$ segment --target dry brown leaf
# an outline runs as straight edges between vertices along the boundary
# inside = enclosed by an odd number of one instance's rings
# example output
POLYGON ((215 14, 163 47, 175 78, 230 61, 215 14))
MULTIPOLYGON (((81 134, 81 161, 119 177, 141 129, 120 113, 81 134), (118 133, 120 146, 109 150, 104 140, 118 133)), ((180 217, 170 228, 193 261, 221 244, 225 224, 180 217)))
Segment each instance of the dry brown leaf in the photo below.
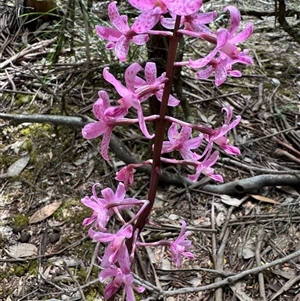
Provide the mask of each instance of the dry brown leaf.
POLYGON ((226 195, 222 194, 224 195, 220 195, 221 199, 222 202, 230 206, 238 207, 243 201, 244 200, 238 200, 240 199, 229 197, 231 196, 226 195))
POLYGON ((236 296, 239 300, 248 301, 253 301, 255 300, 251 297, 247 295, 245 291, 247 291, 246 288, 246 283, 238 282, 233 286, 234 285, 230 286, 230 287, 236 296))
POLYGON ((289 186, 277 186, 275 187, 287 193, 291 194, 295 196, 299 196, 300 194, 293 188, 289 186))
POLYGON ((45 206, 36 211, 31 217, 29 221, 29 224, 36 223, 41 221, 49 217, 50 216, 61 206, 62 202, 60 200, 59 202, 55 202, 51 204, 45 206))
POLYGON ((226 218, 224 212, 219 212, 216 218, 216 223, 219 228, 224 222, 226 218))
POLYGON ((275 269, 271 269, 271 272, 276 275, 278 275, 284 278, 289 279, 293 279, 297 276, 297 272, 294 269, 288 268, 284 270, 285 269, 277 269, 273 268, 275 269))
POLYGON ((274 204, 280 204, 279 202, 274 200, 270 198, 259 195, 252 195, 250 196, 257 200, 263 202, 274 204))
POLYGON ((30 159, 30 155, 28 154, 26 154, 9 166, 7 173, 2 174, 1 173, 0 178, 2 178, 14 177, 20 174, 27 165, 30 159))
POLYGON ((239 257, 241 257, 245 259, 249 259, 254 257, 255 255, 255 250, 256 246, 255 242, 251 239, 250 239, 240 244, 240 246, 238 248, 239 257))
POLYGON ((38 251, 36 246, 32 244, 26 243, 19 243, 19 244, 11 246, 10 246, 8 251, 10 256, 16 258, 26 257, 35 256, 38 254, 38 251))

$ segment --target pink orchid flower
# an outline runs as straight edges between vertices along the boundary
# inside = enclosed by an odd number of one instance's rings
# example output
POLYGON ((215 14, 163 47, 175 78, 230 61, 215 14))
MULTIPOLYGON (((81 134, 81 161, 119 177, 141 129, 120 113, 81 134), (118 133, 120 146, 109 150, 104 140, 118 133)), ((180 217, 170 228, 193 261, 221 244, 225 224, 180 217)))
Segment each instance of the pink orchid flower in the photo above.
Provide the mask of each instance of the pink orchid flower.
POLYGON ((91 227, 88 232, 88 233, 91 238, 95 241, 100 242, 110 242, 108 246, 107 246, 103 257, 101 263, 102 268, 106 268, 110 266, 116 262, 118 258, 118 253, 122 245, 126 238, 130 238, 131 237, 133 232, 133 228, 132 225, 126 225, 125 227, 121 228, 118 232, 114 234, 94 231, 91 227))
POLYGON ((125 61, 129 50, 130 41, 137 45, 144 45, 149 39, 148 34, 137 34, 134 30, 130 29, 126 15, 120 15, 117 8, 116 3, 118 2, 113 2, 108 5, 108 15, 111 22, 115 28, 105 27, 96 25, 96 32, 100 38, 110 41, 106 44, 106 48, 110 50, 114 49, 116 55, 121 61, 125 61))
MULTIPOLYGON (((156 64, 152 62, 147 62, 145 66, 144 75, 145 73, 145 81, 139 77, 135 77, 135 84, 136 92, 139 96, 140 101, 142 102, 154 95, 155 95, 157 99, 161 102, 163 93, 164 85, 167 80, 165 71, 161 76, 157 77, 157 71, 156 64)), ((181 102, 173 96, 169 95, 168 105, 173 107, 178 105, 181 102)))
MULTIPOLYGON (((225 55, 220 54, 219 57, 210 61, 205 69, 196 72, 196 76, 200 79, 207 79, 214 71, 215 75, 215 82, 216 86, 219 86, 224 83, 227 78, 228 75, 234 77, 241 77, 242 73, 238 70, 232 70, 232 65, 239 62, 239 60, 233 60, 228 57, 225 55)), ((239 54, 239 57, 248 56, 248 52, 249 51, 245 50, 239 54)))
POLYGON ((105 286, 104 296, 106 300, 115 295, 120 288, 124 283, 126 298, 124 298, 128 301, 135 301, 134 290, 141 293, 146 289, 141 286, 137 286, 133 284, 134 278, 130 272, 130 259, 127 248, 124 240, 119 248, 118 257, 118 262, 120 267, 113 266, 105 268, 100 272, 99 277, 100 281, 104 283, 105 279, 113 277, 112 281, 105 286))
POLYGON ((193 68, 201 68, 205 66, 220 52, 226 55, 233 60, 240 63, 247 64, 253 64, 252 58, 248 56, 247 52, 243 52, 235 45, 244 41, 250 37, 253 31, 253 27, 252 23, 248 23, 243 31, 237 34, 235 34, 240 24, 241 19, 239 11, 235 7, 231 6, 227 6, 224 10, 230 12, 230 24, 228 30, 222 28, 217 31, 217 34, 202 33, 200 37, 216 45, 215 49, 211 52, 205 57, 194 61, 190 59, 189 65, 193 68))
POLYGON ((100 91, 98 94, 99 98, 93 106, 93 110, 94 116, 99 120, 96 122, 90 123, 84 126, 82 130, 82 134, 83 138, 88 139, 93 139, 103 134, 100 153, 105 160, 109 160, 108 153, 109 144, 112 132, 115 126, 121 121, 123 117, 127 115, 129 109, 124 106, 111 107, 109 97, 106 91, 100 91))
MULTIPOLYGON (((109 67, 104 68, 103 72, 103 76, 106 81, 113 85, 118 93, 122 98, 119 100, 120 106, 126 108, 127 110, 131 107, 135 108, 137 111, 140 129, 147 138, 152 139, 155 135, 150 135, 147 129, 141 105, 141 103, 145 101, 150 97, 154 95, 161 101, 164 87, 164 84, 167 80, 165 74, 160 75, 162 76, 157 77, 156 67, 155 63, 147 63, 145 67, 145 77, 146 81, 136 75, 144 69, 137 63, 133 63, 126 69, 125 73, 125 77, 126 87, 109 72, 109 67)), ((171 106, 175 106, 179 104, 179 100, 178 100, 170 94, 168 105, 171 106)))
POLYGON ((202 135, 195 138, 191 138, 192 129, 187 126, 182 126, 180 133, 178 131, 178 126, 176 123, 172 123, 168 130, 168 137, 169 141, 164 141, 162 148, 162 154, 171 152, 176 150, 179 151, 183 159, 188 160, 198 160, 203 157, 190 150, 195 149, 201 145, 203 137, 202 135))
POLYGON ((106 81, 113 85, 118 93, 122 97, 119 101, 120 105, 127 109, 134 107, 137 111, 140 129, 147 138, 152 139, 155 135, 150 135, 147 129, 142 109, 140 99, 139 101, 139 96, 135 91, 135 81, 137 73, 144 69, 137 63, 133 63, 126 69, 125 73, 125 77, 126 87, 109 72, 109 67, 104 68, 103 72, 103 76, 106 81))
POLYGON ((116 175, 115 179, 118 181, 123 182, 125 186, 126 191, 128 187, 128 183, 132 186, 134 183, 134 173, 136 168, 142 167, 146 165, 150 165, 154 162, 152 161, 154 160, 150 159, 139 163, 135 163, 129 164, 120 169, 116 174, 116 175))
MULTIPOLYGON (((223 182, 224 181, 222 176, 218 174, 214 174, 214 169, 210 166, 212 166, 216 163, 218 159, 219 153, 218 151, 215 151, 211 156, 209 151, 208 150, 205 158, 202 162, 198 162, 198 167, 197 165, 195 174, 189 175, 188 174, 188 179, 192 181, 193 182, 197 181, 200 175, 202 174, 214 180, 219 182, 223 182)), ((212 144, 211 146, 207 146, 212 148, 212 144)))
POLYGON ((176 265, 179 269, 180 265, 181 267, 182 257, 186 257, 190 259, 194 259, 194 255, 190 252, 188 252, 191 246, 191 241, 186 239, 191 233, 190 231, 186 231, 186 222, 183 220, 181 221, 182 225, 180 233, 178 237, 175 241, 171 243, 170 248, 173 260, 176 262, 176 265))
POLYGON ((159 20, 161 15, 167 13, 168 11, 177 15, 185 16, 190 15, 198 11, 202 4, 202 0, 188 0, 190 1, 182 0, 146 0, 148 1, 140 0, 129 0, 129 3, 136 8, 142 11, 142 12, 132 26, 133 30, 138 33, 142 33, 146 32, 155 26, 159 20))
MULTIPOLYGON (((212 34, 212 33, 211 29, 207 26, 204 24, 209 24, 215 20, 217 16, 217 12, 213 11, 215 12, 201 13, 195 13, 190 15, 182 16, 181 19, 180 23, 180 27, 184 26, 184 29, 187 30, 195 32, 209 33, 212 34)), ((176 14, 171 13, 171 18, 168 18, 161 16, 160 23, 166 28, 171 30, 174 29, 176 17, 176 14)))
POLYGON ((225 152, 231 155, 240 155, 240 149, 236 147, 228 144, 228 140, 224 135, 228 133, 229 131, 237 126, 241 119, 241 116, 236 116, 236 119, 232 122, 230 124, 231 118, 232 120, 233 111, 231 107, 225 107, 221 109, 226 113, 225 121, 223 125, 223 126, 218 129, 214 130, 216 131, 214 135, 210 136, 205 136, 207 140, 211 143, 213 142, 220 146, 225 152))
POLYGON ((125 198, 126 191, 123 183, 119 183, 115 193, 113 192, 111 188, 106 188, 101 191, 103 198, 98 198, 96 191, 96 187, 101 184, 95 184, 92 189, 93 195, 90 197, 86 196, 80 201, 85 205, 93 210, 91 217, 87 218, 83 221, 83 226, 90 225, 95 222, 95 227, 99 228, 102 232, 107 230, 105 226, 113 214, 117 214, 120 218, 119 210, 128 209, 136 205, 141 205, 141 201, 134 198, 125 198))
POLYGON ((116 175, 115 179, 118 181, 123 182, 125 186, 125 189, 129 188, 128 187, 128 182, 132 187, 134 183, 134 173, 135 171, 131 164, 127 165, 117 172, 116 175))

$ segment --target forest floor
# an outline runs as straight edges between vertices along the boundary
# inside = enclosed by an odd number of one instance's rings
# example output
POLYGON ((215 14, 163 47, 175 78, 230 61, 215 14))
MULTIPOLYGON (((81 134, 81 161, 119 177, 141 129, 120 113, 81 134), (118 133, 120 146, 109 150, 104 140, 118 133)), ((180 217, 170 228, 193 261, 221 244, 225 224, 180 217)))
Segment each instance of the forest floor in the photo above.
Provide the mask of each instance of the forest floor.
MULTIPOLYGON (((233 1, 238 8, 243 10, 243 26, 250 21, 254 24, 254 35, 241 46, 249 49, 254 61, 254 66, 241 66, 242 78, 230 78, 220 87, 215 87, 213 79, 200 81, 195 79, 189 71, 182 71, 183 91, 189 102, 194 120, 215 128, 221 124, 224 118, 221 108, 227 105, 233 107, 235 116, 242 115, 241 123, 229 135, 230 142, 240 148, 242 156, 232 157, 222 152, 214 171, 223 175, 225 185, 205 181, 190 187, 161 181, 151 218, 158 226, 147 226, 142 234, 145 240, 162 237, 171 239, 178 235, 182 218, 187 222, 195 260, 185 260, 178 270, 171 261, 167 250, 147 248, 138 253, 135 272, 148 289, 137 300, 185 300, 240 300, 244 301, 265 300, 300 300, 300 106, 300 47, 280 26, 272 14, 258 18, 250 14, 246 15, 246 11, 274 12, 274 1, 233 1)), ((17 28, 18 24, 10 15, 11 10, 1 10, 0 59, 0 293, 0 300, 103 300, 103 285, 98 281, 99 263, 97 259, 104 247, 91 241, 81 222, 92 213, 79 202, 85 195, 91 195, 93 183, 101 183, 101 187, 116 188, 115 173, 129 157, 144 161, 149 151, 148 144, 136 126, 116 128, 115 140, 125 145, 125 153, 118 155, 118 146, 112 146, 110 153, 111 161, 106 162, 99 155, 100 138, 88 142, 81 137, 81 129, 75 121, 68 123, 70 117, 92 116, 91 109, 101 88, 113 96, 113 89, 102 80, 102 69, 108 65, 112 74, 121 79, 126 65, 118 63, 112 52, 107 51, 93 31, 94 24, 100 24, 103 11, 100 1, 89 13, 78 5, 75 15, 62 7, 64 14, 68 16, 66 23, 50 22, 44 23, 33 32, 23 28, 11 33, 3 24, 11 20, 10 26, 17 28), (30 117, 26 119, 23 114, 38 114, 43 116, 36 122, 30 117), (86 12, 89 18, 87 23, 81 19, 86 12), (47 115, 60 116, 56 121, 47 115)), ((134 185, 127 193, 145 200, 150 176, 137 170, 134 185)), ((222 11, 227 1, 210 1, 204 4, 204 9, 222 11)), ((193 42, 187 44, 188 51, 204 54, 208 46, 193 42)), ((142 52, 132 51, 129 56, 133 60, 143 61, 142 52)), ((292 16, 287 18, 288 22, 300 30, 299 20, 292 16)), ((287 1, 288 9, 300 10, 297 1, 287 1)), ((185 169, 175 170, 166 167, 171 174, 187 174, 185 169)), ((174 112, 175 117, 182 115, 180 109, 174 112)), ((109 230, 114 231, 111 223, 109 230)))

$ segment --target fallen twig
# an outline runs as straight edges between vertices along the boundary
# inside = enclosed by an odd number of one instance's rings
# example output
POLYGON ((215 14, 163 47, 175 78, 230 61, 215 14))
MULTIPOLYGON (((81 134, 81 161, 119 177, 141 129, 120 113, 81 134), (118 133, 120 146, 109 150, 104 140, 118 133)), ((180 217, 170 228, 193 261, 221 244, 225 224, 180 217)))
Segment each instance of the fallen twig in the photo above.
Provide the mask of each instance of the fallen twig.
MULTIPOLYGON (((299 187, 300 183, 300 170, 298 174, 291 175, 287 174, 273 175, 275 174, 260 175, 220 185, 205 184, 201 189, 204 192, 211 192, 217 194, 239 194, 252 193, 267 186, 295 186, 299 187)), ((83 116, 77 117, 49 115, 17 115, 0 113, 0 119, 9 120, 14 123, 34 122, 41 123, 50 123, 58 125, 62 125, 82 127, 88 123, 95 121, 89 117, 83 116)), ((126 146, 115 136, 113 134, 110 143, 110 147, 119 159, 123 161, 127 164, 140 162, 132 154, 127 150, 126 146)), ((177 173, 172 174, 163 170, 160 179, 160 180, 166 183, 180 186, 189 185, 197 185, 197 183, 193 183, 186 178, 177 173)), ((138 168, 138 170, 147 174, 150 174, 151 168, 150 166, 145 166, 138 168)))
POLYGON ((41 48, 48 46, 58 39, 56 37, 48 40, 44 40, 31 45, 29 45, 24 49, 18 53, 14 55, 0 64, 0 69, 4 68, 5 67, 16 60, 23 57, 31 52, 35 51, 41 48))
POLYGON ((295 284, 300 281, 300 275, 298 275, 298 276, 292 279, 291 279, 284 284, 277 292, 277 293, 274 294, 270 300, 271 301, 272 301, 282 294, 287 291, 295 284))
MULTIPOLYGON (((261 265, 261 255, 260 253, 262 248, 264 232, 263 228, 259 229, 256 240, 257 240, 256 243, 255 256, 256 264, 259 268, 261 265)), ((266 298, 264 279, 264 276, 262 272, 261 271, 258 275, 259 288, 260 298, 264 301, 268 300, 266 298)))
POLYGON ((212 192, 218 194, 239 194, 252 193, 267 186, 294 186, 299 187, 300 183, 300 170, 298 175, 285 175, 287 174, 279 175, 260 175, 249 178, 238 180, 228 183, 220 185, 205 185, 202 189, 203 191, 212 192))
POLYGON ((282 264, 291 260, 299 256, 300 256, 300 250, 297 251, 289 255, 266 264, 262 266, 253 268, 242 272, 233 276, 227 277, 227 278, 216 283, 213 283, 208 285, 197 287, 190 287, 182 288, 177 290, 169 291, 163 291, 162 294, 164 297, 177 295, 182 294, 192 293, 209 290, 216 289, 223 286, 230 285, 231 285, 236 282, 249 275, 256 274, 268 269, 269 268, 278 265, 282 265, 282 264))

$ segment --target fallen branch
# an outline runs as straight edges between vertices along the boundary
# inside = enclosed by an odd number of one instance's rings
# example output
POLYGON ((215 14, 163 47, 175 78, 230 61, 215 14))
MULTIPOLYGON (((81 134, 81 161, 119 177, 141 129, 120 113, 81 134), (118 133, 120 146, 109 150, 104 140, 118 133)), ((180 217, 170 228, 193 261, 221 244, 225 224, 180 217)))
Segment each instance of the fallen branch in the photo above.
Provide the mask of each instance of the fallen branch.
POLYGON ((227 285, 231 285, 236 282, 249 275, 257 274, 268 269, 273 266, 280 265, 293 259, 300 256, 300 250, 297 251, 284 257, 263 265, 264 266, 257 267, 247 270, 244 271, 233 276, 230 276, 223 280, 216 283, 213 283, 208 285, 197 287, 190 287, 182 288, 177 290, 169 291, 163 291, 162 294, 165 297, 169 296, 182 294, 193 293, 202 291, 206 291, 219 288, 227 285))
MULTIPOLYGON (((200 187, 203 192, 210 192, 218 194, 239 194, 252 193, 267 186, 300 186, 300 173, 291 175, 287 174, 279 174, 281 175, 270 174, 260 175, 219 185, 212 185, 210 184, 202 185, 208 181, 199 180, 199 182, 193 183, 183 176, 163 171, 159 179, 167 184, 171 184, 179 186, 189 186, 189 188, 193 188, 200 187)), ((95 121, 89 117, 83 116, 78 117, 51 115, 27 115, 23 114, 19 115, 0 113, 0 119, 9 120, 10 122, 18 124, 26 122, 39 123, 48 123, 58 125, 64 125, 78 127, 82 127, 87 124, 95 121)), ((131 153, 127 149, 124 143, 118 139, 115 135, 112 135, 110 146, 111 150, 115 153, 118 158, 127 164, 134 163, 139 163, 139 160, 131 153)), ((151 166, 144 166, 137 169, 140 171, 149 175, 151 170, 151 166)))
POLYGON ((288 175, 284 174, 280 175, 269 174, 265 175, 260 175, 249 178, 234 181, 229 183, 218 185, 205 185, 202 189, 203 191, 216 193, 217 194, 239 194, 241 195, 247 193, 252 193, 267 186, 293 186, 300 187, 300 170, 298 175, 288 175))

